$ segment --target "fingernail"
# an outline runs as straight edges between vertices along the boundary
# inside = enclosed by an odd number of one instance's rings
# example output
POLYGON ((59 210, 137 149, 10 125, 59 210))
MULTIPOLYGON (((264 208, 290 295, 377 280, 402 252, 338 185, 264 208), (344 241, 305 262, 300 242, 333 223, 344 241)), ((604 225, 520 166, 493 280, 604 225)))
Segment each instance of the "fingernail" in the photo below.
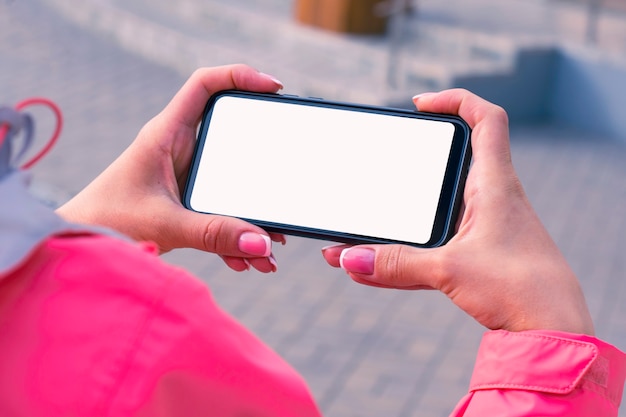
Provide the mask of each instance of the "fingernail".
POLYGON ((240 237, 238 242, 238 246, 239 250, 249 255, 257 256, 262 257, 268 257, 271 253, 271 240, 268 236, 257 233, 251 232, 244 232, 240 237))
POLYGON ((283 89, 284 87, 283 83, 279 80, 273 76, 262 72, 260 72, 260 74, 269 79, 280 87, 280 89, 283 89))
POLYGON ((251 267, 251 265, 249 261, 245 258, 243 258, 243 260, 246 266, 246 271, 249 271, 251 267))
POLYGON ((413 101, 430 96, 437 94, 433 92, 423 92, 425 93, 421 93, 414 96, 412 98, 413 101))
MULTIPOLYGON (((322 247, 321 250, 322 254, 325 254, 327 250, 334 249, 332 248, 336 248, 341 245, 330 245, 322 247)), ((341 255, 341 252, 340 253, 341 255)))
POLYGON ((276 272, 278 268, 277 262, 276 261, 273 255, 272 254, 267 258, 270 263, 272 266, 272 272, 276 272))
POLYGON ((347 248, 342 251, 340 257, 340 267, 348 272, 350 272, 368 275, 372 275, 374 271, 375 252, 373 249, 356 247, 347 248))

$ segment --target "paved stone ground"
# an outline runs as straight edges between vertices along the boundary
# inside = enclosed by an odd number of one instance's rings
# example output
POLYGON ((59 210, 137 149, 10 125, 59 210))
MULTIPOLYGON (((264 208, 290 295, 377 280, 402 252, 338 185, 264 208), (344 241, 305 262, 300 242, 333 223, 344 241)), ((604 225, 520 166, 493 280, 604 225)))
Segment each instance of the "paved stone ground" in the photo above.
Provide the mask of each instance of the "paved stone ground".
MULTIPOLYGON (((475 353, 483 330, 438 293, 386 291, 359 286, 348 279, 340 271, 327 268, 318 251, 327 243, 290 237, 288 246, 275 248, 280 270, 269 277, 255 272, 239 274, 228 271, 216 257, 186 249, 166 255, 167 260, 189 268, 209 284, 219 303, 280 353, 305 376, 326 415, 343 417, 394 416, 446 416, 467 388, 475 353)), ((112 34, 99 36, 71 24, 41 1, 0 0, 0 102, 11 103, 34 94, 51 97, 65 110, 66 126, 61 142, 35 170, 39 192, 58 202, 82 188, 126 147, 144 122, 159 111, 183 82, 182 68, 161 66, 117 47, 112 34)), ((590 133, 574 132, 560 126, 530 126, 516 128, 512 133, 514 161, 533 204, 581 279, 600 337, 626 350, 626 266, 623 254, 626 243, 626 164, 626 145, 590 133)), ((231 7, 242 6, 249 17, 262 0, 230 0, 231 7)), ((300 69, 315 73, 318 80, 330 75, 324 65, 300 69)), ((47 114, 37 114, 43 136, 49 125, 47 114)), ((301 29, 306 33, 291 39, 295 42, 310 35, 309 29, 301 29)), ((273 74, 284 80, 280 71, 273 74)))

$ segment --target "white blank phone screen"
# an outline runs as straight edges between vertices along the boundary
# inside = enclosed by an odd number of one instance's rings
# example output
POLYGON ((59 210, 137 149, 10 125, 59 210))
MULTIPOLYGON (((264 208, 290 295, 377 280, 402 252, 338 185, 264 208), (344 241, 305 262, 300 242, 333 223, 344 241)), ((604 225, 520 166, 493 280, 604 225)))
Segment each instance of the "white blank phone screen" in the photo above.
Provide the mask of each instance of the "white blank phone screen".
POLYGON ((453 123, 301 105, 226 96, 219 99, 214 107, 189 203, 193 210, 298 226, 424 244, 430 239, 454 132, 453 123))

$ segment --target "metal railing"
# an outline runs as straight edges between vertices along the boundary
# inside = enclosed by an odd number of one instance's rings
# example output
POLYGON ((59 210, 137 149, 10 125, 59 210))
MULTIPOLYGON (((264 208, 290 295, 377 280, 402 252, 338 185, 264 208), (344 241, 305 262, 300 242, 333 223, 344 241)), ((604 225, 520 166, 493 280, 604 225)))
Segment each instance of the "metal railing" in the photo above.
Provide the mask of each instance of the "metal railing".
MULTIPOLYGON (((532 28, 538 28, 537 21, 544 22, 546 26, 542 32, 556 42, 575 44, 603 51, 622 58, 626 58, 626 0, 499 0, 492 3, 503 9, 509 1, 512 12, 521 27, 525 24, 531 36, 540 37, 539 33, 533 33, 532 28), (534 4, 535 14, 516 14, 517 8, 526 8, 534 4)), ((404 60, 410 59, 407 55, 415 54, 425 43, 417 38, 424 35, 424 31, 415 31, 415 27, 431 23, 426 20, 422 20, 421 13, 436 4, 427 0, 385 0, 379 3, 378 13, 386 15, 389 19, 387 35, 388 54, 387 84, 391 89, 401 87, 403 82, 402 68, 404 60)), ((510 38, 515 42, 520 40, 527 34, 502 27, 502 38, 510 38)), ((478 22, 473 28, 469 20, 462 23, 466 31, 480 33, 483 29, 478 22)), ((477 34, 472 34, 472 41, 463 38, 459 40, 467 48, 471 47, 470 42, 477 40, 477 34)), ((496 20, 502 18, 495 13, 492 17, 485 15, 482 21, 488 23, 490 18, 496 20)), ((489 0, 481 0, 480 5, 490 5, 489 0)), ((438 7, 437 12, 446 13, 446 8, 438 7)), ((450 31, 461 30, 450 24, 450 31)), ((469 7, 467 3, 458 3, 457 6, 469 7)), ((491 43, 497 42, 496 37, 492 37, 491 43)), ((460 59, 468 58, 460 55, 460 59)))
POLYGON ((550 0, 556 3, 565 3, 576 4, 586 9, 586 22, 585 39, 588 44, 594 45, 598 43, 599 33, 601 29, 601 23, 600 21, 602 13, 606 12, 622 14, 626 24, 626 0, 550 0))

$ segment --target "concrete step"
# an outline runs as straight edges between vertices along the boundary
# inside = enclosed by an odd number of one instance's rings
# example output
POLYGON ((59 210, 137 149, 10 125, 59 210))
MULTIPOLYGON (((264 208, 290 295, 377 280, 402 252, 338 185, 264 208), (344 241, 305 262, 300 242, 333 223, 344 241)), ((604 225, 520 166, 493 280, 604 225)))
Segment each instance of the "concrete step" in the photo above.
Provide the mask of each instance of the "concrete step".
POLYGON ((456 29, 446 25, 422 21, 415 16, 392 19, 390 33, 386 36, 356 36, 334 33, 302 25, 295 21, 289 2, 244 0, 236 3, 220 0, 209 2, 179 0, 173 8, 171 2, 139 0, 131 2, 120 0, 103 0, 95 2, 83 2, 79 0, 47 0, 66 16, 85 27, 115 38, 124 47, 188 75, 197 67, 239 62, 247 63, 281 79, 290 93, 374 104, 406 102, 414 93, 450 87, 450 81, 458 74, 504 71, 514 63, 515 47, 508 39, 465 29, 456 29))
MULTIPOLYGON (((85 2, 78 0, 44 0, 84 27, 114 38, 125 48, 178 71, 185 77, 198 67, 243 62, 282 79, 287 93, 363 103, 412 108, 411 97, 417 93, 455 87, 467 88, 505 108, 513 122, 534 123, 554 120, 624 139, 624 120, 622 106, 612 106, 606 111, 596 111, 592 118, 580 116, 581 109, 572 106, 574 92, 587 89, 594 98, 593 108, 603 108, 606 103, 619 102, 626 87, 623 82, 624 57, 607 46, 590 47, 583 39, 577 41, 571 26, 584 27, 587 10, 579 5, 552 1, 531 1, 509 0, 505 3, 494 0, 477 0, 469 4, 453 0, 444 8, 431 0, 420 2, 417 12, 409 15, 393 15, 386 36, 359 36, 327 31, 297 23, 289 2, 274 0, 217 0, 210 2, 180 0, 174 5, 163 0, 104 0, 85 2)), ((604 11, 597 15, 603 29, 619 29, 614 38, 626 40, 626 16, 604 11), (610 18, 621 25, 608 24, 610 18)))

